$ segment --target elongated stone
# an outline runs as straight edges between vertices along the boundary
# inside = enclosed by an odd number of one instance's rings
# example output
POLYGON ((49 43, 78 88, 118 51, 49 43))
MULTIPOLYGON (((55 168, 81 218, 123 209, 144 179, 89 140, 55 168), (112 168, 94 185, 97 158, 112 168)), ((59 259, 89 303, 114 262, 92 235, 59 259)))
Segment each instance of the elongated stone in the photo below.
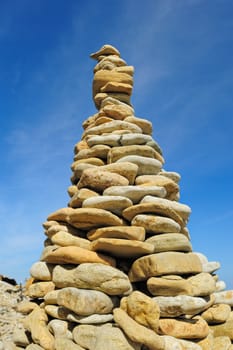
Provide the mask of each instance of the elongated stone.
MULTIPOLYGON (((184 235, 180 233, 163 233, 165 234, 151 236, 145 241, 148 243, 152 244, 154 247, 154 253, 157 253, 169 251, 173 251, 188 252, 192 251, 192 247, 190 242, 188 238, 184 235)), ((213 289, 212 292, 214 291, 213 289)))
POLYGON ((226 322, 229 317, 230 317, 231 309, 230 305, 224 304, 216 304, 206 310, 202 313, 202 317, 209 323, 207 324, 220 324, 226 322))
POLYGON ((51 281, 52 277, 52 275, 53 265, 50 265, 44 262, 38 261, 40 262, 36 262, 31 266, 30 271, 31 276, 38 280, 45 281, 51 281))
POLYGON ((118 160, 117 159, 117 163, 124 162, 130 162, 135 164, 138 165, 138 172, 137 174, 138 176, 144 174, 152 174, 152 175, 156 174, 160 171, 162 167, 162 163, 159 160, 147 157, 134 155, 130 155, 123 157, 118 160))
POLYGON ((84 201, 82 205, 83 208, 93 208, 104 209, 121 216, 123 210, 133 205, 132 201, 125 197, 121 196, 108 196, 104 195, 102 196, 101 196, 89 198, 85 200, 84 201))
POLYGON ((63 231, 60 231, 51 236, 51 240, 53 244, 56 244, 64 247, 69 246, 77 246, 86 249, 90 250, 90 244, 89 240, 79 237, 73 235, 67 232, 63 231))
POLYGON ((221 303, 231 305, 229 306, 233 307, 233 290, 226 290, 228 291, 223 291, 215 293, 214 292, 215 299, 215 303, 217 304, 221 303))
MULTIPOLYGON (((90 135, 101 135, 107 133, 109 133, 120 130, 125 130, 134 133, 142 133, 142 132, 141 128, 131 123, 119 120, 114 120, 114 121, 106 123, 103 125, 95 126, 86 130, 83 134, 82 137, 84 138, 90 135)), ((108 96, 105 93, 106 97, 108 96)))
POLYGON ((190 283, 185 279, 180 276, 174 275, 167 275, 169 276, 157 277, 152 277, 147 280, 147 287, 150 293, 155 296, 171 296, 184 295, 184 294, 188 295, 192 295, 192 288, 190 283))
POLYGON ((143 156, 143 157, 156 158, 156 154, 154 149, 152 147, 145 145, 130 145, 128 146, 114 147, 109 150, 108 155, 108 163, 113 163, 122 158, 126 156, 132 155, 143 156))
POLYGON ((161 216, 154 215, 138 214, 132 219, 131 224, 132 225, 144 227, 147 233, 151 234, 170 233, 178 233, 182 230, 180 226, 177 222, 170 218, 161 216))
POLYGON ((144 241, 145 239, 145 230, 143 227, 135 226, 112 226, 110 227, 105 227, 92 230, 88 232, 87 237, 91 241, 95 240, 99 238, 115 238, 126 239, 144 241))

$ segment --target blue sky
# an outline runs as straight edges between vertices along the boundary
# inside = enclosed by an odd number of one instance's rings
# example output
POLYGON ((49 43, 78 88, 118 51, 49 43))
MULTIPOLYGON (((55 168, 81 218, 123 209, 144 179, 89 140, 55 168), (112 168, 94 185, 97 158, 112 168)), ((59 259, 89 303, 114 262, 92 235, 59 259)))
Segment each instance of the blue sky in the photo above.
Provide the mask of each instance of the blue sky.
POLYGON ((73 156, 73 146, 81 137, 83 120, 96 112, 91 95, 94 61, 89 58, 89 54, 96 51, 104 44, 108 43, 117 47, 128 64, 135 67, 135 82, 132 100, 136 116, 148 119, 153 122, 154 136, 163 149, 166 170, 175 171, 181 173, 181 201, 191 206, 192 210, 189 226, 193 249, 206 255, 210 261, 219 261, 222 267, 217 273, 226 283, 228 289, 233 289, 233 119, 233 67, 232 63, 233 49, 233 3, 229 0, 147 0, 141 1, 127 0, 114 2, 104 1, 100 2, 72 0, 0 1, 0 113, 1 117, 0 140, 1 163, 0 180, 0 220, 1 226, 0 273, 16 278, 18 282, 23 282, 29 275, 30 266, 39 259, 43 246, 44 238, 42 224, 50 213, 67 205, 68 197, 66 190, 70 184, 70 166, 73 156))

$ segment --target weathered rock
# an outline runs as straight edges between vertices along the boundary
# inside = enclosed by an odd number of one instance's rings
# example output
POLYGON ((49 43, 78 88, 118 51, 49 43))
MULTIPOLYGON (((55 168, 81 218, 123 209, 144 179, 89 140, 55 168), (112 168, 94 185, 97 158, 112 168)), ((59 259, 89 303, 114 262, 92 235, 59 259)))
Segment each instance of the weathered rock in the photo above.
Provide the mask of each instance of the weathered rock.
POLYGON ((86 199, 95 197, 100 195, 97 192, 84 188, 81 189, 76 191, 74 195, 72 197, 69 203, 69 206, 73 208, 77 208, 82 207, 82 204, 86 199))
POLYGON ((156 158, 156 152, 152 147, 145 145, 127 145, 129 146, 114 147, 109 150, 107 160, 108 158, 108 163, 113 163, 122 158, 127 156, 134 155, 152 158, 156 158))
POLYGON ((83 203, 83 208, 93 208, 104 209, 121 216, 123 210, 133 205, 132 201, 125 197, 117 195, 118 196, 108 196, 104 195, 102 196, 94 197, 86 199, 83 203))
POLYGON ((91 54, 90 57, 94 59, 99 60, 99 57, 102 56, 115 55, 119 57, 120 57, 120 53, 116 48, 111 45, 107 44, 105 44, 96 52, 91 54))
MULTIPOLYGON (((180 233, 165 233, 163 234, 157 235, 149 237, 145 242, 152 244, 154 247, 154 253, 164 252, 169 251, 173 251, 188 252, 192 251, 192 247, 190 242, 188 238, 184 235, 180 233)), ((213 289, 212 292, 214 291, 213 289)))
POLYGON ((208 296, 214 292, 215 290, 215 281, 212 275, 208 273, 204 272, 201 273, 193 276, 192 275, 189 279, 188 277, 188 282, 191 284, 192 288, 192 295, 195 296, 208 296))
POLYGON ((58 245, 63 247, 72 246, 77 246, 85 249, 90 250, 91 246, 90 247, 90 242, 86 239, 79 237, 73 235, 67 232, 63 231, 60 231, 51 236, 51 240, 53 244, 58 245))
POLYGON ((27 291, 27 295, 32 298, 39 298, 43 297, 49 292, 53 290, 54 290, 55 286, 53 282, 51 281, 41 281, 43 282, 38 282, 31 284, 27 291))
MULTIPOLYGON (((134 133, 142 133, 142 129, 137 126, 131 123, 119 120, 114 120, 114 121, 106 123, 103 125, 96 126, 88 129, 84 132, 83 137, 84 138, 90 135, 100 135, 113 132, 117 130, 125 130, 134 133)), ((108 95, 104 94, 102 94, 106 96, 108 95)))
POLYGON ((231 305, 229 306, 233 307, 233 290, 228 290, 226 291, 225 291, 214 293, 215 299, 215 303, 217 304, 221 303, 231 305))
POLYGON ((129 277, 132 282, 144 280, 149 277, 158 276, 166 274, 191 274, 200 273, 202 270, 201 264, 199 258, 195 254, 191 253, 169 252, 160 253, 148 255, 135 260, 133 264, 129 273, 129 277))
POLYGON ((150 121, 143 118, 139 118, 134 116, 129 116, 125 118, 125 121, 133 123, 137 125, 142 129, 144 135, 145 134, 152 135, 152 123, 150 121))
POLYGON ((72 287, 62 288, 58 293, 58 305, 65 307, 79 315, 85 316, 95 314, 106 314, 111 312, 114 306, 113 302, 109 296, 102 292, 94 290, 80 289, 72 287))
POLYGON ((75 155, 74 159, 75 161, 77 160, 93 158, 98 158, 104 160, 106 160, 108 154, 111 149, 109 146, 105 145, 96 145, 88 149, 85 149, 81 150, 75 155))
MULTIPOLYGON (((138 172, 137 174, 138 176, 144 174, 156 174, 160 171, 162 167, 162 163, 156 159, 151 158, 142 156, 133 155, 129 155, 124 157, 123 157, 118 160, 117 159, 117 163, 124 162, 130 162, 136 164, 138 167, 138 172)), ((152 184, 155 185, 157 184, 152 184)))
POLYGON ((214 338, 213 350, 230 350, 231 342, 230 338, 226 336, 219 336, 214 338))
POLYGON ((222 336, 226 336, 229 337, 233 342, 233 319, 229 319, 225 322, 217 325, 211 325, 210 327, 214 334, 214 337, 222 336))
POLYGON ((207 324, 217 324, 226 322, 230 315, 231 309, 231 308, 229 305, 225 304, 216 304, 206 310, 202 313, 202 317, 209 323, 207 324))
POLYGON ((135 180, 138 170, 138 166, 135 164, 128 162, 123 162, 120 164, 113 163, 105 165, 104 165, 99 168, 101 170, 110 172, 118 174, 126 178, 129 182, 129 184, 133 184, 135 180))
POLYGON ((58 337, 56 338, 55 339, 55 350, 68 350, 66 349, 73 350, 85 350, 85 349, 74 342, 72 340, 65 337, 58 337))
POLYGON ((135 240, 124 239, 112 238, 99 238, 91 243, 91 250, 96 251, 108 253, 114 256, 114 257, 129 258, 133 258, 141 256, 146 254, 150 254, 153 252, 154 248, 151 244, 135 240))
POLYGON ((64 337, 72 339, 72 333, 69 331, 68 326, 68 322, 67 322, 63 320, 53 319, 48 323, 48 327, 49 331, 53 334, 55 338, 62 337, 64 337))
POLYGON ((38 261, 40 262, 36 262, 31 266, 30 271, 31 276, 35 278, 36 280, 47 281, 51 281, 52 277, 52 274, 53 266, 48 264, 44 262, 38 261))
POLYGON ((18 346, 26 347, 26 346, 30 344, 30 339, 28 335, 25 331, 25 329, 17 327, 17 328, 14 329, 13 338, 14 343, 18 346))
POLYGON ((97 239, 100 238, 117 238, 135 240, 144 241, 145 239, 145 230, 143 227, 135 226, 112 226, 108 227, 105 227, 96 229, 89 231, 87 235, 88 239, 92 241, 97 239))
POLYGON ((129 294, 132 289, 131 283, 129 281, 128 276, 119 270, 110 266, 105 265, 98 263, 83 263, 78 266, 71 268, 72 267, 61 266, 57 265, 54 269, 53 274, 53 281, 57 288, 72 287, 88 289, 92 289, 96 290, 101 291, 109 295, 120 295, 129 294))
POLYGON ((182 278, 181 276, 173 275, 166 275, 168 276, 158 277, 152 277, 147 280, 147 287, 150 293, 155 296, 168 296, 187 295, 192 295, 192 289, 190 284, 187 279, 182 278))
POLYGON ((144 227, 144 228, 148 234, 173 233, 178 233, 182 230, 180 226, 177 222, 170 218, 161 216, 155 215, 138 214, 132 219, 131 224, 132 225, 144 227))

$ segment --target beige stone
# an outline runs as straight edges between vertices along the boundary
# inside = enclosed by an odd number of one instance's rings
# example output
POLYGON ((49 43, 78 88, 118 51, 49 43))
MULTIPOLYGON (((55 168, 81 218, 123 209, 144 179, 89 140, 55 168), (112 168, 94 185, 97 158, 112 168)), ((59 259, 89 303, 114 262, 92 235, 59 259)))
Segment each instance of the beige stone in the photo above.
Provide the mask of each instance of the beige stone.
POLYGON ((75 155, 74 160, 86 159, 93 158, 98 158, 104 160, 107 158, 108 153, 111 149, 109 146, 105 145, 96 145, 88 149, 85 149, 81 150, 75 155))
POLYGON ((23 301, 17 304, 16 309, 19 313, 25 314, 25 315, 30 313, 38 306, 35 302, 24 300, 23 301))
POLYGON ((118 174, 126 178, 129 182, 129 184, 134 184, 135 179, 138 171, 138 166, 135 164, 128 162, 121 162, 123 163, 118 164, 120 163, 115 164, 115 163, 104 165, 100 167, 100 170, 106 171, 118 174))
POLYGON ((31 335, 33 342, 41 346, 43 349, 48 350, 54 350, 54 338, 47 328, 48 316, 47 318, 46 312, 38 307, 37 307, 25 318, 23 322, 25 329, 29 331, 31 335))
POLYGON ((76 314, 72 312, 70 312, 67 316, 67 320, 73 322, 81 324, 104 324, 104 323, 113 321, 113 314, 94 314, 87 316, 81 316, 76 314))
POLYGON ((114 306, 112 299, 104 293, 99 291, 94 290, 80 289, 72 287, 68 287, 60 290, 58 294, 58 305, 62 306, 80 315, 86 316, 94 314, 106 314, 111 312, 114 306))
POLYGON ((94 157, 90 157, 86 159, 85 158, 83 159, 75 160, 71 165, 71 170, 75 171, 79 165, 80 166, 83 165, 83 166, 87 165, 91 166, 92 164, 93 168, 95 166, 101 166, 105 164, 105 163, 102 159, 94 157))
POLYGON ((51 239, 52 243, 57 245, 65 247, 68 246, 77 246, 88 250, 92 250, 89 248, 91 248, 89 240, 75 236, 67 232, 63 231, 60 231, 51 236, 51 239))
POLYGON ((209 329, 208 325, 204 319, 203 320, 200 316, 198 317, 194 317, 191 319, 168 319, 164 318, 159 320, 159 331, 158 329, 159 334, 172 336, 176 338, 193 339, 200 339, 204 338, 208 335, 209 331, 209 329))
POLYGON ((216 304, 206 310, 202 313, 202 317, 209 323, 207 324, 217 324, 226 322, 230 315, 231 309, 231 308, 229 305, 225 304, 216 304))
POLYGON ((147 195, 142 199, 141 203, 154 203, 158 205, 160 204, 176 211, 178 215, 180 215, 183 219, 183 220, 187 221, 191 213, 191 209, 188 205, 174 201, 169 200, 164 198, 159 198, 152 195, 147 195))
POLYGON ((109 211, 117 215, 121 216, 123 210, 133 205, 132 201, 129 199, 122 196, 112 196, 104 195, 102 196, 94 197, 84 200, 83 205, 82 203, 83 208, 95 208, 104 209, 109 211))
POLYGON ((72 226, 67 223, 63 222, 62 223, 56 222, 48 228, 46 233, 48 237, 50 237, 54 234, 60 231, 64 231, 74 235, 81 236, 83 235, 83 232, 72 226))
POLYGON ((90 147, 101 144, 106 145, 112 147, 120 146, 120 141, 122 137, 119 135, 113 134, 109 134, 107 135, 99 135, 91 136, 87 137, 87 142, 89 146, 90 147))
POLYGON ((89 149, 89 147, 86 141, 87 140, 83 140, 79 141, 79 142, 75 144, 74 149, 74 153, 76 154, 80 151, 84 149, 89 149))
POLYGON ((51 251, 44 255, 43 260, 44 261, 54 264, 72 264, 93 263, 101 263, 106 265, 115 266, 115 259, 109 256, 91 251, 88 250, 80 247, 74 246, 70 246, 68 247, 63 247, 55 248, 51 251))
POLYGON ((138 323, 144 326, 153 330, 157 333, 158 329, 159 323, 160 312, 158 304, 151 298, 145 294, 139 291, 133 291, 129 296, 121 299, 120 307, 132 318, 138 323))
POLYGON ((182 230, 180 226, 177 222, 170 218, 161 216, 144 214, 139 214, 134 217, 131 222, 131 225, 139 226, 144 227, 147 233, 150 234, 171 233, 178 233, 182 230))
POLYGON ((156 159, 142 156, 133 155, 129 155, 124 157, 123 157, 118 160, 117 163, 124 162, 130 162, 135 164, 138 165, 138 172, 137 174, 138 176, 144 174, 156 174, 160 171, 162 167, 162 163, 156 159))
MULTIPOLYGON (((122 92, 100 92, 95 95, 93 99, 96 107, 98 109, 100 109, 102 105, 102 101, 108 97, 110 97, 118 100, 126 104, 132 105, 131 104, 130 99, 130 95, 126 93, 122 92)), ((119 72, 119 69, 122 67, 117 67, 111 71, 115 71, 115 73, 119 72)))
POLYGON ((55 350, 85 350, 85 349, 74 342, 72 340, 65 337, 59 337, 55 338, 55 350))
POLYGON ((105 105, 102 109, 105 114, 110 117, 117 120, 123 120, 128 116, 132 115, 132 111, 127 107, 120 105, 115 105, 111 104, 113 105, 105 105))
POLYGON ((160 276, 166 274, 193 274, 202 272, 202 267, 199 259, 196 255, 192 253, 170 252, 163 252, 161 253, 153 254, 142 257, 135 260, 131 267, 129 274, 129 277, 132 282, 134 282, 147 279, 149 277, 160 276))
POLYGON ((82 204, 86 199, 99 196, 99 195, 97 192, 84 188, 81 189, 76 191, 76 192, 69 202, 69 206, 73 208, 77 208, 82 207, 82 204))
POLYGON ((215 293, 214 292, 215 299, 215 303, 217 304, 222 303, 230 305, 232 308, 233 306, 233 290, 225 290, 227 291, 223 291, 215 293))
MULTIPOLYGON (((191 341, 175 338, 171 336, 165 335, 160 337, 164 340, 164 350, 204 350, 197 344, 191 341)), ((209 349, 207 350, 211 350, 213 349, 209 349)))
POLYGON ((98 60, 100 56, 102 56, 115 55, 120 57, 120 53, 116 48, 111 45, 107 44, 105 44, 96 52, 91 54, 90 57, 98 60))
POLYGON ((24 328, 19 328, 19 326, 14 329, 12 339, 13 337, 13 342, 14 342, 16 346, 21 346, 25 348, 26 346, 30 344, 30 338, 29 338, 27 333, 26 333, 24 328))
POLYGON ((44 310, 45 308, 46 313, 53 318, 61 320, 67 320, 68 315, 72 312, 68 309, 64 307, 56 305, 51 305, 47 304, 49 305, 45 305, 44 310))
POLYGON ((123 217, 129 221, 131 221, 136 215, 148 213, 152 213, 173 219, 176 222, 182 227, 184 224, 183 220, 177 212, 163 203, 141 203, 143 204, 138 204, 125 209, 122 214, 123 214, 123 217))
POLYGON ((78 190, 77 186, 76 185, 72 185, 68 187, 67 192, 69 196, 69 197, 73 197, 76 193, 78 190))
POLYGON ((69 267, 57 265, 54 269, 53 274, 53 281, 57 288, 72 287, 87 289, 92 289, 96 290, 101 291, 109 295, 121 295, 128 294, 132 291, 132 287, 127 275, 118 269, 103 264, 97 263, 83 263, 75 267, 69 267))
POLYGON ((133 77, 134 73, 134 67, 132 66, 128 66, 128 65, 126 66, 118 67, 114 68, 114 71, 122 73, 125 73, 133 77))
POLYGON ((97 71, 94 75, 93 84, 93 95, 94 97, 97 93, 101 92, 101 88, 107 84, 108 83, 120 83, 127 84, 133 86, 133 80, 131 76, 125 73, 115 72, 117 71, 111 70, 112 71, 106 70, 99 70, 101 71, 97 71))
POLYGON ((190 242, 188 238, 184 235, 180 233, 166 233, 162 234, 149 237, 146 241, 146 243, 151 243, 154 247, 154 253, 157 253, 169 251, 173 251, 188 252, 192 251, 192 247, 190 242))
POLYGON ((84 187, 86 187, 95 191, 100 192, 104 191, 108 187, 116 185, 125 186, 129 184, 129 181, 124 177, 118 174, 107 171, 105 171, 97 169, 96 168, 94 172, 91 168, 83 171, 82 175, 78 184, 78 188, 80 189, 84 187))
POLYGON ((31 285, 30 286, 27 291, 27 295, 32 298, 39 298, 43 297, 50 291, 54 290, 55 286, 53 282, 51 281, 44 281, 40 282, 36 282, 31 285))
POLYGON ((145 196, 150 193, 151 194, 156 195, 154 196, 164 197, 166 196, 166 192, 164 188, 163 187, 153 186, 147 186, 149 187, 141 186, 137 186, 133 185, 131 186, 112 186, 107 188, 103 193, 104 195, 108 195, 113 196, 118 195, 123 196, 129 199, 135 204, 136 204, 145 196))
POLYGON ((188 296, 186 295, 180 295, 172 297, 166 296, 161 296, 153 297, 153 300, 158 304, 160 308, 160 312, 162 317, 178 317, 184 315, 195 315, 203 311, 209 307, 214 304, 214 298, 212 297, 205 298, 188 296))
MULTIPOLYGON (((214 338, 212 332, 210 331, 207 337, 203 339, 197 341, 197 343, 200 347, 203 350, 213 350, 214 344, 214 338)), ((221 350, 219 349, 214 349, 217 350, 221 350)))
POLYGON ((111 238, 97 238, 99 239, 93 241, 91 245, 91 249, 94 251, 104 252, 114 256, 116 257, 125 258, 133 258, 152 253, 154 248, 152 244, 141 242, 141 241, 125 239, 111 238))
POLYGON ((231 342, 230 338, 227 336, 219 336, 214 338, 214 343, 213 350, 230 350, 231 342))
POLYGON ((153 331, 144 326, 141 325, 132 318, 123 310, 119 308, 115 308, 113 312, 115 321, 129 338, 130 339, 135 342, 140 343, 144 345, 150 350, 164 350, 164 340, 153 331))
POLYGON ((75 209, 71 208, 62 208, 53 213, 49 215, 48 219, 54 220, 53 218, 59 221, 64 221, 79 229, 87 229, 96 228, 100 226, 110 226, 115 225, 119 226, 123 225, 123 220, 108 211, 102 209, 88 208, 79 208, 75 209))
POLYGON ((33 264, 30 269, 30 275, 37 280, 46 281, 51 281, 52 277, 52 274, 53 266, 48 264, 44 262, 38 261, 33 264))
POLYGON ((145 239, 145 230, 143 227, 135 226, 111 226, 109 227, 105 227, 92 230, 88 232, 87 237, 91 241, 95 240, 99 238, 115 238, 126 239, 144 241, 145 239))
POLYGON ((217 325, 211 325, 210 327, 212 331, 213 329, 214 335, 214 337, 222 336, 226 336, 229 337, 233 342, 233 319, 229 319, 225 322, 217 325))
POLYGON ((51 291, 47 293, 44 297, 44 303, 47 304, 57 304, 57 299, 58 291, 57 289, 52 291, 51 291))
MULTIPOLYGON (((40 346, 36 344, 32 344, 34 343, 31 344, 26 347, 26 350, 43 350, 45 349, 40 346)), ((14 349, 12 350, 16 350, 18 349, 14 349)), ((7 348, 6 350, 8 350, 7 348)))
POLYGON ((211 294, 215 291, 215 281, 212 275, 208 273, 202 272, 202 273, 192 276, 189 279, 188 277, 188 282, 191 284, 192 288, 192 295, 195 296, 207 296, 211 294))
POLYGON ((147 280, 147 287, 150 293, 155 296, 174 296, 186 294, 187 295, 192 295, 192 289, 190 283, 185 279, 180 276, 174 275, 167 275, 169 276, 157 277, 152 277, 147 280))
POLYGON ((168 177, 170 179, 171 179, 178 184, 180 181, 181 177, 179 173, 171 171, 167 171, 163 169, 158 175, 160 175, 168 177))
POLYGON ((131 123, 119 120, 114 120, 114 121, 107 123, 106 123, 103 125, 96 126, 91 128, 87 130, 83 133, 83 138, 84 138, 90 135, 101 135, 106 133, 110 133, 117 130, 125 130, 134 133, 142 133, 142 129, 137 126, 131 123))
POLYGON ((74 328, 73 333, 73 337, 76 343, 82 346, 86 349, 93 350, 101 350, 105 349, 112 350, 140 350, 141 346, 131 342, 119 328, 115 327, 111 324, 108 323, 101 326, 85 325, 81 325, 74 328))
POLYGON ((68 322, 64 321, 65 320, 52 319, 48 324, 48 328, 50 332, 54 335, 55 338, 60 337, 65 337, 73 339, 72 338, 72 333, 69 331, 68 326, 68 322))
POLYGON ((144 135, 145 134, 152 135, 152 123, 148 120, 132 116, 128 116, 130 117, 125 118, 125 121, 133 123, 137 125, 142 129, 144 135))
POLYGON ((108 163, 113 163, 122 158, 126 156, 128 156, 133 155, 146 157, 151 158, 155 158, 156 156, 156 152, 152 147, 145 145, 126 145, 128 146, 113 147, 109 150, 107 159, 108 163))
POLYGON ((103 86, 101 87, 100 91, 103 92, 116 92, 121 93, 121 92, 125 93, 129 95, 133 94, 132 93, 133 86, 132 85, 118 82, 108 82, 103 86))
POLYGON ((102 101, 101 108, 102 109, 106 106, 120 106, 124 108, 124 110, 126 110, 128 111, 124 114, 127 115, 134 115, 134 111, 133 107, 118 100, 112 97, 107 97, 102 101))

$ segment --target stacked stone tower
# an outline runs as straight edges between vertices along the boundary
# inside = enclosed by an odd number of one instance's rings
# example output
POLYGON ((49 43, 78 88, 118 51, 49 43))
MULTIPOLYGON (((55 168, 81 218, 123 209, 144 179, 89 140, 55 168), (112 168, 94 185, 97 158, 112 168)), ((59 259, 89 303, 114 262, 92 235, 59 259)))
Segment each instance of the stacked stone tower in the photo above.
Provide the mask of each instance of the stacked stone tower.
POLYGON ((116 48, 105 44, 99 51, 90 56, 98 62, 94 68, 93 99, 98 112, 84 121, 82 139, 75 145, 71 179, 72 183, 68 190, 70 198, 68 206, 51 213, 44 225, 46 239, 40 261, 34 263, 30 270, 31 278, 26 287, 31 301, 21 303, 18 308, 25 316, 23 323, 14 333, 14 349, 44 350, 174 350, 188 349, 199 350, 232 350, 233 330, 233 291, 225 291, 225 283, 219 280, 215 271, 220 267, 218 262, 209 262, 203 254, 193 252, 187 225, 191 211, 189 206, 179 202, 179 173, 164 170, 164 160, 160 146, 152 137, 152 125, 150 121, 136 117, 130 101, 133 85, 134 68, 127 65, 116 48))

